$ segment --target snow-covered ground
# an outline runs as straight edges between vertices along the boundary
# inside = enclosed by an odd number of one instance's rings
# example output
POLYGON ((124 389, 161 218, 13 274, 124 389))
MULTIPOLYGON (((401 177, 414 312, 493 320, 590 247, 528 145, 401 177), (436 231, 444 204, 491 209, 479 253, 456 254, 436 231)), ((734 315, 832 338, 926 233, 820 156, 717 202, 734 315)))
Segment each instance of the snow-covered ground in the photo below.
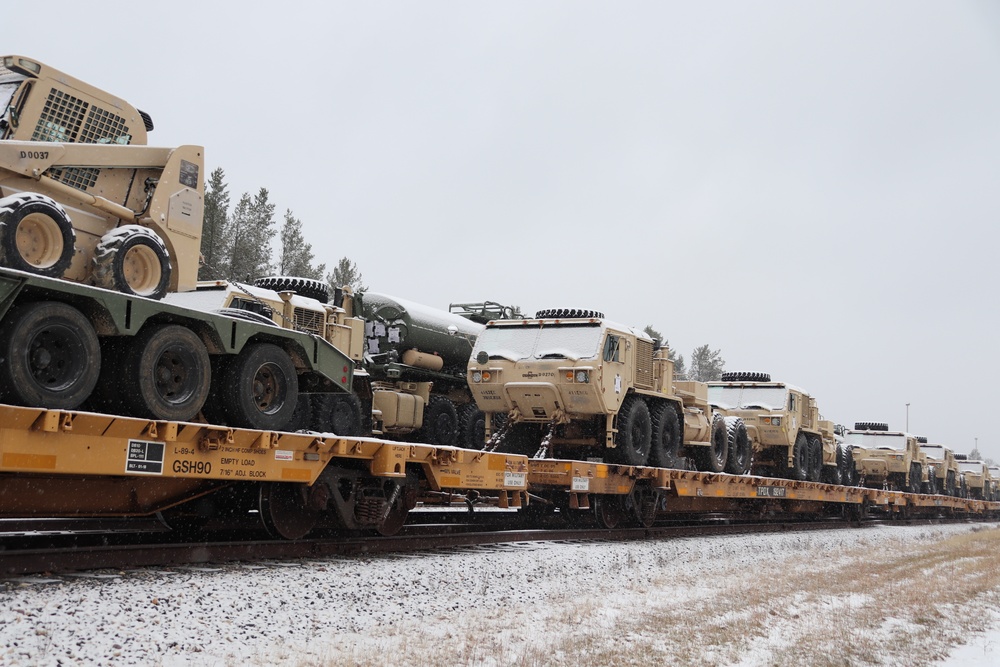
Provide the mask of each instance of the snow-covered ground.
POLYGON ((802 533, 678 539, 630 543, 527 543, 392 556, 106 572, 69 577, 37 577, 0 583, 0 665, 134 664, 139 665, 342 665, 401 665, 694 664, 717 665, 886 664, 994 665, 1000 662, 1000 594, 987 556, 1000 535, 997 524, 931 527, 901 526, 802 533), (972 587, 953 592, 946 582, 958 576, 972 587))

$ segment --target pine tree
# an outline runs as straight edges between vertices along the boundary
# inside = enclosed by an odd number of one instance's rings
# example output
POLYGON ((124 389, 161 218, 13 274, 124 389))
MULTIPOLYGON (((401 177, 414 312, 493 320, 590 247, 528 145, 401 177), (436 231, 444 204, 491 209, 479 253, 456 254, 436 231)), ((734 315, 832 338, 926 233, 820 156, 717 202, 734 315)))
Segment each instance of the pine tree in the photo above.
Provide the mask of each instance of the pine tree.
POLYGON ((275 234, 274 226, 274 205, 268 201, 268 191, 262 187, 253 199, 245 192, 234 210, 227 226, 225 237, 225 245, 227 253, 226 261, 221 263, 224 276, 231 280, 251 282, 255 279, 271 273, 271 240, 275 234))
POLYGON ((654 329, 651 325, 647 325, 643 331, 652 338, 660 341, 660 346, 668 349, 668 359, 674 362, 674 378, 680 380, 685 379, 686 372, 685 365, 685 361, 683 355, 677 355, 674 349, 670 347, 669 343, 660 332, 654 329))
POLYGON ((725 365, 724 359, 721 356, 721 350, 712 350, 707 344, 697 348, 692 352, 690 372, 690 379, 697 381, 704 382, 720 379, 725 365))
POLYGON ((293 215, 291 210, 286 210, 284 223, 280 231, 281 253, 278 264, 277 271, 279 275, 294 276, 322 280, 325 272, 325 264, 321 264, 315 267, 312 266, 313 256, 311 244, 307 243, 302 233, 302 222, 293 215))
POLYGON ((218 167, 212 172, 206 185, 204 204, 204 213, 201 244, 201 253, 204 263, 199 269, 199 280, 209 280, 222 278, 224 274, 220 270, 218 264, 228 257, 224 243, 228 220, 230 199, 223 169, 218 167))
POLYGON ((332 273, 327 275, 327 280, 333 290, 344 286, 350 286, 355 293, 366 291, 368 288, 362 282, 362 274, 359 272, 355 263, 345 256, 340 259, 338 263, 334 268, 332 273))

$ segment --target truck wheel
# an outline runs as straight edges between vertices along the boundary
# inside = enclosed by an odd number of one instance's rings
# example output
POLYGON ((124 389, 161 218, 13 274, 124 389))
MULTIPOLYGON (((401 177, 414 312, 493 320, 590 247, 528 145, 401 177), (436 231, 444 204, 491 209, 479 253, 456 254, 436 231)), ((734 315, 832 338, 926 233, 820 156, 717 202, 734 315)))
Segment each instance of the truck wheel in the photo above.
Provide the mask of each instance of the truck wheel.
POLYGON ((258 279, 254 282, 254 286, 278 292, 285 291, 291 291, 301 296, 314 299, 326 304, 330 297, 328 284, 322 281, 313 279, 287 276, 271 276, 258 279))
POLYGON ((314 395, 314 422, 318 430, 346 437, 370 435, 365 433, 361 401, 355 393, 325 393, 314 395))
POLYGON ((945 494, 953 497, 958 495, 958 491, 956 485, 955 473, 952 469, 946 472, 945 494))
POLYGON ((822 468, 821 481, 828 484, 839 485, 843 485, 844 452, 841 445, 837 443, 835 454, 835 463, 832 467, 824 465, 822 468))
POLYGON ((819 482, 822 476, 823 462, 823 445, 821 440, 816 437, 810 437, 808 440, 810 456, 807 479, 813 482, 819 482))
POLYGON ((745 424, 741 418, 729 416, 724 418, 728 444, 728 455, 725 467, 725 472, 735 475, 744 475, 751 469, 752 447, 745 424))
POLYGON ((485 444, 485 414, 474 404, 470 403, 462 407, 458 414, 459 446, 475 449, 482 449, 485 444))
POLYGON ((680 457, 681 434, 680 421, 677 412, 671 404, 664 402, 659 402, 651 412, 652 432, 652 438, 650 452, 650 461, 652 465, 667 468, 678 468, 681 462, 680 457))
POLYGON ((121 398, 129 413, 134 416, 173 421, 190 421, 200 412, 208 396, 211 385, 211 369, 209 355, 202 341, 193 331, 178 325, 157 325, 146 328, 130 341, 118 368, 121 398))
POLYGON ((274 431, 283 429, 289 423, 294 412, 298 396, 298 378, 290 358, 280 347, 267 343, 250 344, 234 357, 217 384, 214 394, 221 397, 231 426, 274 431))
POLYGON ((786 465, 785 470, 785 477, 789 479, 800 481, 805 481, 807 478, 809 459, 809 446, 807 438, 804 433, 799 433, 793 446, 793 460, 791 466, 786 465))
POLYGON ((71 221, 62 206, 50 198, 43 195, 32 193, 24 193, 0 199, 0 265, 48 277, 60 278, 71 264, 75 251, 75 232, 71 221))
POLYGON ((105 234, 95 249, 94 264, 94 282, 98 287, 159 300, 166 294, 170 281, 171 267, 166 246, 157 234, 148 228, 138 225, 125 225, 105 234))
POLYGON ((652 434, 652 426, 648 407, 644 400, 632 394, 624 400, 619 413, 617 423, 616 447, 607 452, 609 459, 614 463, 633 466, 645 466, 649 459, 652 434))
POLYGON ((842 448, 843 456, 843 464, 841 468, 841 483, 846 486, 858 486, 857 474, 855 469, 853 453, 853 448, 850 447, 842 448))
POLYGON ((922 481, 922 469, 919 463, 912 463, 910 467, 909 483, 907 489, 908 492, 913 493, 920 493, 922 481))
POLYGON ((0 327, 0 356, 4 361, 0 366, 0 397, 15 404, 53 409, 74 409, 80 406, 93 391, 100 375, 101 357, 99 340, 93 327, 84 315, 71 306, 58 302, 38 302, 19 306, 10 313, 0 327))
POLYGON ((314 421, 313 414, 313 395, 306 393, 299 393, 294 411, 291 418, 284 428, 285 431, 296 432, 302 430, 311 430, 314 421))
POLYGON ((728 460, 729 450, 729 441, 724 418, 720 415, 716 414, 713 420, 709 447, 701 446, 694 448, 694 457, 696 466, 700 471, 719 473, 724 471, 728 460))
POLYGON ((454 404, 446 397, 439 395, 431 395, 428 403, 425 408, 423 426, 418 433, 419 440, 433 445, 450 446, 455 446, 458 435, 458 418, 454 404))
POLYGON ((928 472, 928 481, 924 489, 924 493, 932 495, 938 495, 938 488, 936 472, 935 468, 931 468, 928 472))

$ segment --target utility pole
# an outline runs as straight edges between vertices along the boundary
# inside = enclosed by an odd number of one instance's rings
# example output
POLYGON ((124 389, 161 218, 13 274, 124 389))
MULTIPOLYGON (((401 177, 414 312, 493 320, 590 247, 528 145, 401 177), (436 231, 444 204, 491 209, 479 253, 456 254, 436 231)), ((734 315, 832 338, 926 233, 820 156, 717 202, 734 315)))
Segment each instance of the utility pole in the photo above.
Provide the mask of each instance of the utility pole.
POLYGON ((905 403, 906 409, 906 432, 909 433, 909 411, 910 403, 905 403))

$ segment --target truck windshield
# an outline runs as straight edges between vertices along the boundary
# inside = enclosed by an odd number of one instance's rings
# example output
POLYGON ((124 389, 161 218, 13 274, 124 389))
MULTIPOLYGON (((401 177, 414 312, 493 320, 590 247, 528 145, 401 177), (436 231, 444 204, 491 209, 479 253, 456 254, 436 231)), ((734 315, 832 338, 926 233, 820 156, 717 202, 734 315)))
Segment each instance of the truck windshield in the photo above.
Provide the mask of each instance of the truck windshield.
POLYGON ((554 326, 528 325, 512 327, 503 326, 486 328, 479 336, 472 354, 474 359, 480 351, 485 351, 492 359, 497 357, 515 361, 529 359, 564 358, 574 360, 596 358, 600 350, 603 331, 599 323, 583 325, 564 325, 554 326))
POLYGON ((983 470, 983 464, 980 462, 960 462, 959 467, 960 471, 968 473, 982 474, 983 470))
POLYGON ((873 449, 881 448, 905 451, 906 447, 906 438, 903 434, 874 433, 870 433, 855 431, 849 431, 845 436, 845 443, 853 445, 873 449))
POLYGON ((735 409, 752 408, 772 410, 783 410, 787 404, 787 388, 779 386, 767 386, 763 387, 749 386, 736 386, 710 385, 708 390, 710 403, 726 409, 735 409))
POLYGON ((926 457, 936 460, 945 460, 944 447, 928 446, 921 446, 920 451, 928 456, 926 457))

